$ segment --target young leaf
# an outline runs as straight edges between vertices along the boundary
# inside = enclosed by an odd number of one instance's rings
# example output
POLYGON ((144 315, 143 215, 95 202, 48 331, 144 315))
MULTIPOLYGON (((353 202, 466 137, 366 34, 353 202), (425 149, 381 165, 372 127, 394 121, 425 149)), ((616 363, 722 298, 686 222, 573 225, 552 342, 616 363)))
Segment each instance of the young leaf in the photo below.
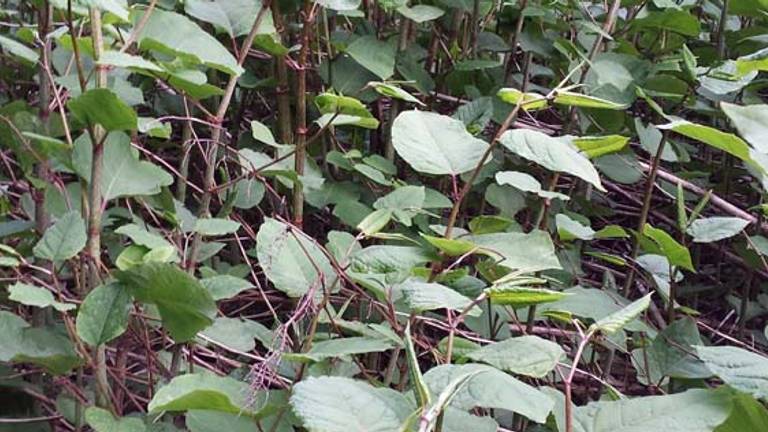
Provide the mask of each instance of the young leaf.
POLYGON ((679 266, 695 273, 689 250, 684 246, 679 243, 667 233, 660 229, 655 228, 648 224, 645 225, 642 235, 646 236, 651 239, 659 248, 661 252, 669 261, 671 265, 679 266))
POLYGON ((652 293, 651 293, 637 300, 620 310, 597 321, 590 327, 590 331, 599 331, 608 335, 615 333, 623 328, 628 324, 633 321, 650 306, 652 293))
POLYGON ((544 303, 555 302, 569 295, 567 293, 540 288, 531 288, 512 286, 509 287, 502 285, 486 289, 486 293, 493 304, 509 306, 516 309, 544 303))

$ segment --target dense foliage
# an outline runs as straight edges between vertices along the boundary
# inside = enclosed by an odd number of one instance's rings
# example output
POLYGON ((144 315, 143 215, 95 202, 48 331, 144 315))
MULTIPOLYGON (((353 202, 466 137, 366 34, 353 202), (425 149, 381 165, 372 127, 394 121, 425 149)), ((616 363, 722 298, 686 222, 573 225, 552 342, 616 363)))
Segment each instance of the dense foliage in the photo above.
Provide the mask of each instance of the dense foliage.
POLYGON ((193 432, 513 431, 520 432, 768 432, 768 260, 764 197, 768 187, 768 80, 768 0, 184 0, 5 0, 0 35, 0 431, 193 432))

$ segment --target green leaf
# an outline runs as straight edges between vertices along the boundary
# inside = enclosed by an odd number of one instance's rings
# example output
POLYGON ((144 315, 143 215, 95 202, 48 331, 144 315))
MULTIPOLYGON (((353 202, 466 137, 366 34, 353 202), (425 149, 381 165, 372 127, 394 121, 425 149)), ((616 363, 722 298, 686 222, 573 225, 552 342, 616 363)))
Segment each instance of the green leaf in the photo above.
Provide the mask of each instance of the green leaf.
MULTIPOLYGON (((251 30, 260 10, 263 6, 261 0, 188 0, 184 2, 185 12, 189 15, 202 21, 213 24, 217 29, 221 29, 233 38, 247 35, 251 30)), ((256 34, 270 34, 276 32, 271 15, 268 11, 263 17, 256 34)))
POLYGON ((240 415, 255 416, 260 408, 258 400, 254 401, 253 391, 247 383, 228 377, 217 376, 210 373, 195 373, 175 377, 167 384, 159 389, 147 406, 151 414, 160 413, 166 411, 175 412, 199 409, 211 410, 240 415))
POLYGON ((422 238, 423 238, 432 245, 448 256, 453 257, 462 256, 478 249, 477 245, 469 241, 458 239, 449 239, 421 234, 422 238))
POLYGON ((496 173, 495 178, 498 185, 508 185, 525 192, 530 192, 546 199, 559 199, 565 201, 570 200, 569 196, 556 192, 544 190, 538 180, 526 173, 515 171, 502 171, 496 173))
POLYGON ((244 279, 229 275, 219 275, 201 279, 200 282, 211 295, 214 300, 219 300, 232 298, 241 292, 248 289, 254 288, 254 285, 248 281, 244 279))
POLYGON ((537 93, 524 93, 517 89, 513 88, 502 88, 497 92, 497 96, 504 102, 514 105, 520 104, 522 109, 529 111, 539 110, 548 107, 548 100, 543 96, 537 93))
POLYGON ((165 70, 153 62, 147 60, 140 56, 121 52, 119 51, 110 50, 104 52, 99 58, 97 62, 98 65, 102 65, 127 68, 161 73, 165 72, 165 70))
POLYGON ((607 135, 609 136, 586 137, 575 138, 572 143, 584 154, 589 158, 593 159, 623 150, 629 144, 629 139, 630 138, 618 135, 607 135))
POLYGON ((76 118, 83 122, 90 124, 99 124, 109 131, 126 130, 135 130, 137 127, 137 116, 134 110, 129 106, 116 94, 112 90, 104 88, 97 88, 88 90, 77 97, 68 101, 67 106, 76 118))
POLYGON ((56 301, 52 293, 47 289, 40 287, 23 283, 16 283, 8 288, 9 295, 8 299, 25 305, 43 308, 48 307, 52 307, 60 312, 64 312, 75 309, 77 305, 70 303, 65 303, 56 301))
POLYGON ((55 375, 64 374, 81 363, 69 338, 60 332, 52 329, 46 328, 31 327, 25 320, 9 312, 0 311, 0 362, 31 363, 42 367, 49 372, 55 375))
POLYGON ((96 407, 88 407, 85 411, 85 422, 96 432, 146 432, 146 427, 142 419, 135 417, 130 417, 116 418, 107 410, 96 407))
POLYGON ((374 424, 377 431, 399 431, 401 426, 415 409, 413 405, 404 395, 387 388, 376 388, 364 382, 341 377, 311 377, 294 385, 290 404, 305 429, 310 432, 345 432, 371 430, 374 424))
POLYGON ((472 170, 480 163, 488 145, 485 141, 473 137, 466 129, 462 122, 436 113, 419 111, 407 111, 400 114, 395 120, 392 127, 392 138, 394 147, 398 154, 415 170, 426 174, 443 175, 447 174, 456 175, 472 170))
MULTIPOLYGON (((234 75, 239 75, 243 73, 243 69, 232 54, 212 36, 207 33, 187 17, 176 13, 156 8, 151 14, 138 38, 139 48, 143 51, 155 51, 165 54, 178 56, 185 60, 204 64, 215 69, 234 75)), ((144 15, 146 9, 136 8, 131 13, 134 26, 144 15)))
POLYGON ((409 185, 399 187, 385 196, 375 201, 373 207, 378 210, 390 210, 397 219, 406 226, 411 226, 413 217, 417 215, 421 210, 424 204, 425 198, 425 188, 422 186, 413 186, 409 185))
POLYGON ((535 230, 529 233, 498 233, 467 236, 461 238, 480 246, 479 252, 489 256, 497 261, 498 265, 521 272, 530 273, 544 270, 561 268, 559 261, 555 253, 554 245, 548 233, 540 230, 535 230))
POLYGON ((733 409, 730 415, 726 421, 715 429, 715 432, 730 432, 759 431, 768 430, 768 410, 759 402, 747 394, 739 394, 734 395, 733 402, 733 409))
MULTIPOLYGON (((625 432, 648 431, 683 432, 711 432, 727 418, 732 408, 731 397, 726 392, 700 389, 693 389, 685 392, 671 395, 642 397, 612 401, 593 402, 583 407, 577 407, 574 414, 575 422, 585 432, 625 432)), ((557 418, 558 426, 564 431, 563 418, 557 418)))
POLYGON ((689 317, 685 317, 672 323, 655 337, 649 346, 643 346, 632 351, 632 361, 638 371, 637 379, 645 385, 661 385, 664 377, 691 379, 699 379, 708 378, 711 374, 702 361, 695 357, 693 346, 700 345, 702 341, 695 320, 689 317))
POLYGON ((678 119, 674 119, 670 123, 657 126, 659 129, 672 131, 692 139, 699 141, 730 154, 744 161, 751 161, 750 149, 746 142, 740 138, 732 134, 721 131, 711 127, 693 123, 686 120, 678 119))
POLYGON ((240 223, 232 220, 219 218, 199 218, 196 222, 194 231, 205 236, 220 236, 228 234, 233 234, 241 227, 240 223))
POLYGON ((655 228, 646 223, 642 235, 646 236, 652 240, 660 248, 661 254, 665 256, 671 264, 690 270, 691 272, 695 272, 689 250, 678 242, 666 232, 660 229, 655 228))
POLYGON ((405 345, 407 358, 408 362, 409 374, 413 382, 413 390, 418 406, 423 410, 427 409, 431 403, 431 396, 427 385, 424 380, 418 361, 418 359, 411 335, 410 322, 406 324, 405 335, 405 345))
POLYGON ((78 313, 76 324, 77 335, 86 343, 94 347, 109 342, 122 334, 127 328, 130 309, 132 300, 127 290, 118 283, 109 283, 95 288, 87 295, 78 313))
MULTIPOLYGON (((416 279, 409 279, 403 283, 399 287, 404 295, 406 304, 415 312, 420 312, 432 310, 447 309, 460 312, 471 305, 472 300, 457 292, 452 289, 437 283, 432 283, 422 282, 416 279)), ((476 306, 472 306, 468 313, 471 316, 480 316, 481 310, 476 306)))
POLYGON ((19 58, 30 64, 36 64, 39 59, 39 53, 23 44, 15 40, 3 35, 0 35, 0 47, 1 47, 10 54, 19 58))
POLYGON ((650 306, 652 293, 650 293, 645 296, 635 301, 618 311, 598 320, 590 327, 590 331, 594 330, 609 335, 613 334, 626 327, 629 323, 633 321, 650 306))
POLYGON ((177 342, 184 342, 193 338, 195 334, 213 323, 212 317, 216 312, 216 306, 209 292, 191 275, 172 264, 162 263, 147 263, 132 268, 126 271, 117 271, 117 277, 125 288, 139 301, 156 305, 166 328, 177 342))
POLYGON ((312 239, 299 230, 274 219, 268 217, 261 226, 257 235, 256 253, 260 264, 266 276, 275 286, 279 290, 291 297, 301 297, 312 289, 317 294, 323 295, 324 289, 331 291, 338 289, 336 282, 337 278, 328 258, 312 239))
POLYGON ((710 371, 730 386, 738 390, 751 394, 756 398, 768 401, 768 360, 765 356, 748 351, 741 348, 730 346, 709 347, 695 346, 697 355, 705 364, 710 371))
POLYGON ((626 104, 621 104, 600 98, 567 91, 556 92, 554 100, 555 104, 577 107, 598 109, 619 110, 625 109, 628 105, 626 104))
POLYGON ((376 92, 385 96, 424 106, 424 103, 403 89, 397 86, 381 82, 369 82, 368 85, 374 88, 376 92))
POLYGON ((303 362, 318 362, 326 359, 375 352, 381 352, 386 351, 394 347, 393 341, 381 338, 359 337, 348 337, 328 340, 314 343, 309 351, 304 353, 287 353, 282 356, 288 360, 303 362))
POLYGON ((313 99, 321 114, 339 114, 359 117, 364 118, 372 118, 373 116, 365 105, 359 100, 355 98, 326 92, 318 95, 313 99))
POLYGON ((741 106, 725 102, 721 102, 720 107, 736 128, 741 136, 754 148, 762 153, 768 153, 768 143, 765 142, 764 138, 768 132, 768 105, 755 105, 741 106))
POLYGON ((236 318, 219 317, 215 319, 212 325, 201 332, 200 335, 217 343, 242 352, 250 352, 256 347, 255 340, 257 340, 263 345, 268 348, 272 347, 273 336, 272 332, 263 325, 255 321, 236 318))
POLYGON ((251 133, 253 138, 258 141, 271 146, 276 147, 280 146, 275 139, 269 127, 259 121, 253 120, 251 123, 251 133))
POLYGON ((694 242, 701 243, 706 243, 715 242, 735 236, 744 230, 750 223, 750 221, 735 217, 711 217, 709 218, 701 218, 692 222, 686 231, 690 235, 694 238, 694 242))
POLYGON ((57 222, 46 230, 42 238, 35 246, 33 250, 36 257, 53 261, 61 261, 74 257, 85 247, 87 239, 85 222, 77 211, 70 211, 62 216, 57 222))
POLYGON ((681 9, 675 9, 670 8, 660 11, 648 12, 644 17, 632 20, 632 26, 639 28, 650 29, 658 31, 667 30, 687 36, 694 37, 698 37, 701 31, 700 20, 693 15, 681 9))
POLYGON ((516 309, 544 303, 548 303, 557 301, 569 295, 567 293, 540 288, 531 288, 511 286, 512 287, 506 287, 502 285, 490 288, 485 291, 493 304, 509 306, 516 309))
POLYGON ((464 365, 443 365, 432 368, 423 376, 433 395, 439 394, 457 377, 474 374, 467 384, 459 390, 457 395, 451 400, 451 407, 462 410, 468 410, 478 407, 508 410, 522 415, 538 423, 545 422, 554 405, 554 401, 537 389, 503 372, 489 366, 477 364, 468 364, 464 365))
POLYGON ((316 4, 317 3, 328 9, 339 11, 349 11, 358 9, 361 3, 361 0, 316 0, 316 4))
POLYGON ((380 209, 372 212, 367 216, 357 225, 357 229, 367 236, 371 236, 377 233, 387 226, 391 220, 393 215, 393 211, 389 209, 380 209))
POLYGON ((374 36, 367 35, 356 38, 347 48, 347 53, 358 63, 382 79, 386 79, 390 77, 394 74, 395 63, 396 45, 386 42, 380 41, 374 36))
MULTIPOLYGON (((113 132, 108 135, 104 147, 103 165, 102 169, 105 174, 102 178, 101 185, 104 200, 108 201, 116 198, 141 195, 153 195, 161 192, 161 187, 173 184, 174 178, 162 169, 149 162, 139 160, 138 151, 131 146, 130 137, 122 132, 113 132)), ((76 172, 86 181, 90 181, 90 169, 92 158, 92 145, 86 134, 76 141, 73 157, 76 172)))
POLYGON ((594 239, 596 233, 590 226, 586 226, 575 220, 570 218, 567 214, 559 213, 555 218, 558 234, 561 240, 568 241, 577 239, 586 241, 594 239))
POLYGON ((445 11, 434 6, 424 5, 416 5, 412 6, 402 6, 397 9, 398 12, 409 19, 417 23, 421 23, 434 20, 444 15, 445 11))
POLYGON ((468 359, 488 364, 502 370, 515 374, 528 376, 536 378, 542 378, 549 374, 565 356, 565 353, 559 345, 555 343, 536 336, 520 336, 487 345, 466 355, 468 359))
POLYGON ((565 142, 548 136, 540 132, 528 129, 516 129, 505 132, 499 140, 502 144, 513 153, 523 158, 539 164, 552 171, 568 173, 594 185, 598 190, 605 191, 600 181, 599 174, 589 160, 571 147, 565 142))
MULTIPOLYGON (((616 294, 600 289, 585 288, 577 286, 562 291, 568 295, 562 299, 555 302, 540 305, 539 310, 546 314, 551 313, 567 312, 567 314, 590 319, 597 321, 617 313, 631 302, 616 294)), ((624 327, 628 330, 637 331, 647 331, 648 327, 638 320, 635 320, 624 327)))

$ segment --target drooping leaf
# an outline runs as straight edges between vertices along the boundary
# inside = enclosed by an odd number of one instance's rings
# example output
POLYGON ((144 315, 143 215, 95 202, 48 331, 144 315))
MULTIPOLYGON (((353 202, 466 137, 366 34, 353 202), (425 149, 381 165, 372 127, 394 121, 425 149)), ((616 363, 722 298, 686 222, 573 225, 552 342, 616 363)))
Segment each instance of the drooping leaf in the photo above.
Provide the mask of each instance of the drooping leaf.
POLYGON ((60 312, 65 312, 76 308, 75 304, 56 301, 51 291, 42 287, 21 283, 16 283, 8 287, 8 299, 25 305, 43 308, 48 307, 52 307, 60 312))
POLYGON ((335 272, 328 259, 322 251, 306 234, 275 219, 267 218, 261 226, 257 235, 256 251, 260 265, 266 275, 276 288, 292 297, 301 297, 311 290, 320 295, 326 290, 337 290, 335 272))
POLYGON ((229 275, 219 275, 201 279, 200 282, 208 291, 214 300, 219 300, 231 298, 243 291, 249 289, 254 288, 254 285, 248 281, 244 279, 229 275))
POLYGON ((127 329, 129 313, 131 304, 131 297, 127 290, 118 283, 110 283, 96 287, 88 294, 80 308, 76 322, 76 329, 79 337, 85 342, 94 347, 108 342, 119 336, 127 329))
POLYGON ((625 148, 629 144, 629 139, 630 138, 618 135, 610 135, 606 136, 582 137, 573 139, 573 144, 590 159, 594 159, 609 154, 617 152, 625 148))
POLYGON ((617 110, 622 110, 628 106, 624 104, 621 104, 597 97, 566 91, 557 92, 554 99, 554 103, 562 105, 586 108, 617 110))
POLYGON ((763 139, 768 132, 768 105, 755 105, 741 106, 725 102, 721 102, 720 106, 723 111, 728 117, 739 133, 753 148, 763 153, 768 153, 768 143, 763 139))
POLYGON ((177 342, 184 342, 194 337, 197 332, 202 330, 213 323, 212 317, 216 311, 216 306, 209 292, 191 275, 172 264, 162 263, 147 263, 117 273, 117 277, 125 288, 139 301, 156 305, 163 320, 163 324, 177 342))
POLYGON ((85 222, 78 211, 70 211, 62 216, 57 222, 46 230, 42 238, 35 246, 33 250, 35 255, 39 258, 54 261, 61 261, 74 257, 85 247, 87 239, 86 233, 85 222))
POLYGON ((748 144, 740 138, 734 135, 711 127, 690 122, 686 120, 678 119, 674 119, 670 123, 657 126, 659 129, 672 131, 692 139, 699 141, 730 154, 744 161, 751 161, 750 150, 748 144))
POLYGON ((426 174, 443 175, 447 174, 456 175, 469 171, 479 164, 488 146, 486 142, 472 136, 466 129, 462 122, 436 113, 417 111, 407 111, 400 114, 395 120, 392 127, 392 138, 394 147, 398 154, 415 170, 426 174))
POLYGON ((528 376, 536 378, 542 378, 552 371, 565 356, 565 353, 559 345, 555 343, 536 336, 520 336, 489 344, 466 355, 468 359, 488 364, 502 370, 515 374, 528 376))
POLYGON ((693 237, 694 242, 701 243, 706 243, 715 242, 735 236, 744 230, 750 223, 750 221, 735 217, 710 217, 708 218, 701 218, 696 220, 691 223, 686 232, 693 237))
POLYGON ((402 6, 397 9, 398 12, 409 19, 417 23, 421 23, 434 20, 443 16, 445 12, 441 9, 434 6, 424 5, 415 5, 413 6, 402 6))
POLYGON ((28 47, 20 42, 3 35, 0 35, 0 46, 5 51, 21 59, 30 64, 36 64, 39 59, 39 53, 28 47))
POLYGON ((565 142, 548 136, 540 132, 528 129, 516 129, 505 132, 500 139, 501 143, 513 153, 521 157, 539 164, 552 171, 568 173, 594 185, 598 189, 604 192, 598 173, 589 160, 572 148, 565 142))

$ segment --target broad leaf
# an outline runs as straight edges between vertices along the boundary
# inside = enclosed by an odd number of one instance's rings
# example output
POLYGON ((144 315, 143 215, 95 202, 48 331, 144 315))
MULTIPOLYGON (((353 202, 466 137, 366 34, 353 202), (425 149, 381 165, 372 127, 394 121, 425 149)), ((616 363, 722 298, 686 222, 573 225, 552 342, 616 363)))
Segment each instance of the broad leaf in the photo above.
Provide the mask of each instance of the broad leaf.
POLYGON ((382 79, 386 79, 390 77, 394 74, 396 48, 394 44, 387 42, 377 40, 375 36, 366 35, 356 38, 347 48, 347 53, 358 63, 382 79))
MULTIPOLYGON (((412 311, 419 312, 433 310, 448 309, 459 312, 470 306, 472 300, 457 292, 452 289, 437 283, 432 283, 422 282, 416 279, 409 279, 399 287, 405 297, 405 301, 412 311)), ((468 314, 474 316, 480 316, 481 310, 476 306, 472 306, 468 314)))
POLYGON ((16 283, 8 288, 8 299, 25 305, 43 308, 48 307, 52 307, 60 312, 65 312, 76 308, 75 304, 56 301, 51 291, 42 287, 21 283, 16 283))
POLYGON ((412 168, 421 173, 439 175, 457 175, 472 170, 480 163, 484 154, 488 147, 487 143, 472 136, 466 129, 462 122, 436 113, 417 111, 407 111, 400 114, 395 120, 392 127, 392 140, 396 151, 412 168))
POLYGON ((515 374, 528 376, 536 378, 542 378, 549 374, 565 356, 565 353, 559 345, 555 343, 536 336, 520 336, 487 345, 466 355, 468 359, 488 364, 502 370, 515 374))
POLYGON ((64 374, 81 363, 69 338, 60 332, 49 328, 32 327, 21 318, 9 312, 0 311, 0 362, 8 362, 31 363, 42 367, 49 372, 56 375, 64 374))
POLYGON ((451 406, 458 409, 467 410, 477 407, 503 409, 518 413, 536 422, 543 423, 554 406, 554 401, 537 389, 522 382, 503 372, 489 366, 474 364, 465 365, 442 365, 431 369, 423 376, 433 395, 440 394, 444 388, 456 378, 470 373, 475 374, 452 400, 451 406))
POLYGON ((501 143, 513 153, 523 158, 539 164, 552 171, 568 173, 594 185, 598 190, 605 191, 600 181, 599 175, 590 161, 563 141, 548 136, 540 132, 528 129, 516 129, 505 132, 500 139, 501 143))
MULTIPOLYGON (((188 18, 183 15, 168 11, 155 9, 151 14, 138 38, 139 47, 143 50, 153 50, 170 55, 176 55, 188 61, 195 61, 230 74, 239 75, 243 72, 243 68, 239 66, 234 56, 213 37, 188 18)), ((144 9, 137 9, 131 14, 135 25, 144 15, 144 9)))
POLYGON ((482 248, 478 251, 496 260, 498 265, 522 272, 533 272, 551 269, 557 269, 561 268, 559 261, 555 253, 554 245, 548 233, 540 230, 536 230, 529 233, 502 233, 475 235, 462 237, 462 239, 470 241, 482 248))
POLYGON ((85 410, 85 422, 96 432, 146 432, 146 427, 142 419, 135 417, 128 417, 118 418, 114 417, 112 413, 107 410, 97 407, 90 407, 85 410))
POLYGON ((750 149, 746 142, 733 134, 727 133, 711 127, 693 123, 682 119, 674 119, 668 124, 656 126, 660 129, 672 131, 692 139, 699 141, 730 154, 744 161, 751 161, 750 149))
POLYGON ((240 223, 228 219, 216 218, 201 218, 196 221, 194 231, 202 235, 209 236, 218 236, 235 233, 240 227, 240 223))
POLYGON ((720 106, 723 111, 728 117, 739 133, 753 148, 763 153, 768 153, 768 143, 766 143, 764 138, 768 132, 768 105, 754 105, 742 106, 731 104, 723 101, 720 106))
POLYGON ((526 173, 514 171, 504 171, 500 172, 497 172, 495 176, 496 182, 500 185, 508 185, 525 192, 530 192, 546 199, 560 199, 566 201, 570 199, 569 196, 556 192, 550 191, 543 189, 540 183, 532 176, 526 173))
POLYGON ((70 211, 62 216, 57 222, 46 230, 42 238, 35 246, 33 250, 35 255, 39 258, 54 261, 62 261, 76 256, 85 246, 87 240, 85 222, 78 211, 70 211))
POLYGON ((124 130, 135 130, 137 127, 137 116, 134 110, 129 106, 116 94, 112 90, 103 88, 99 88, 86 91, 76 98, 70 100, 67 105, 70 110, 80 121, 90 124, 99 124, 109 131, 124 130))
POLYGON ((212 325, 201 332, 200 334, 205 339, 209 339, 220 345, 243 352, 250 352, 256 347, 255 340, 257 340, 263 345, 268 348, 272 347, 273 336, 272 332, 263 325, 256 321, 234 318, 220 317, 215 319, 212 325))
POLYGON ((701 243, 706 243, 715 242, 735 236, 744 230, 750 223, 750 221, 735 217, 711 217, 709 218, 701 218, 696 220, 691 223, 686 232, 693 237, 694 242, 701 243))
MULTIPOLYGON (((231 37, 245 36, 250 32, 262 6, 262 2, 258 0, 188 0, 184 2, 185 12, 195 18, 212 24, 225 32, 231 37)), ((271 13, 266 12, 262 18, 257 34, 270 34, 275 32, 271 13)))
POLYGON ((660 252, 669 260, 670 264, 682 267, 695 273, 689 250, 678 242, 666 232, 660 229, 655 228, 646 223, 642 235, 646 236, 654 242, 658 247, 660 252))
POLYGON ((199 409, 212 410, 241 415, 254 415, 258 413, 261 401, 253 399, 252 391, 247 383, 228 377, 217 376, 209 373, 194 373, 176 377, 167 384, 159 389, 147 406, 150 413, 159 413, 165 411, 175 412, 199 409))
POLYGON ((278 290, 282 291, 291 297, 301 297, 312 290, 316 295, 322 295, 325 290, 331 291, 337 289, 335 272, 328 259, 322 251, 306 234, 275 219, 267 218, 262 224, 257 235, 256 253, 260 264, 265 274, 278 290))
POLYGON ((768 360, 765 356, 748 351, 744 349, 732 346, 709 347, 697 346, 696 351, 699 358, 703 361, 710 371, 732 387, 741 391, 751 394, 757 398, 768 402, 768 360))
POLYGON ((216 311, 216 306, 210 294, 194 277, 172 264, 158 263, 147 263, 127 270, 118 272, 117 277, 125 288, 139 301, 156 305, 163 320, 163 324, 177 342, 184 342, 194 337, 196 333, 212 324, 212 317, 216 311))
POLYGON ((650 293, 645 296, 624 307, 622 309, 596 321, 590 328, 590 330, 596 330, 609 335, 617 332, 625 327, 634 320, 647 309, 650 305, 652 293, 650 293))
POLYGON ((92 346, 97 346, 109 342, 122 334, 127 328, 130 308, 132 299, 127 290, 118 283, 109 283, 97 287, 86 296, 79 311, 76 322, 76 328, 78 335, 83 341, 92 346))
POLYGON ((349 337, 347 338, 340 338, 317 342, 314 343, 309 351, 304 353, 290 353, 284 354, 284 357, 289 360, 305 362, 318 362, 326 359, 366 353, 387 351, 395 346, 390 340, 365 337, 349 337))

